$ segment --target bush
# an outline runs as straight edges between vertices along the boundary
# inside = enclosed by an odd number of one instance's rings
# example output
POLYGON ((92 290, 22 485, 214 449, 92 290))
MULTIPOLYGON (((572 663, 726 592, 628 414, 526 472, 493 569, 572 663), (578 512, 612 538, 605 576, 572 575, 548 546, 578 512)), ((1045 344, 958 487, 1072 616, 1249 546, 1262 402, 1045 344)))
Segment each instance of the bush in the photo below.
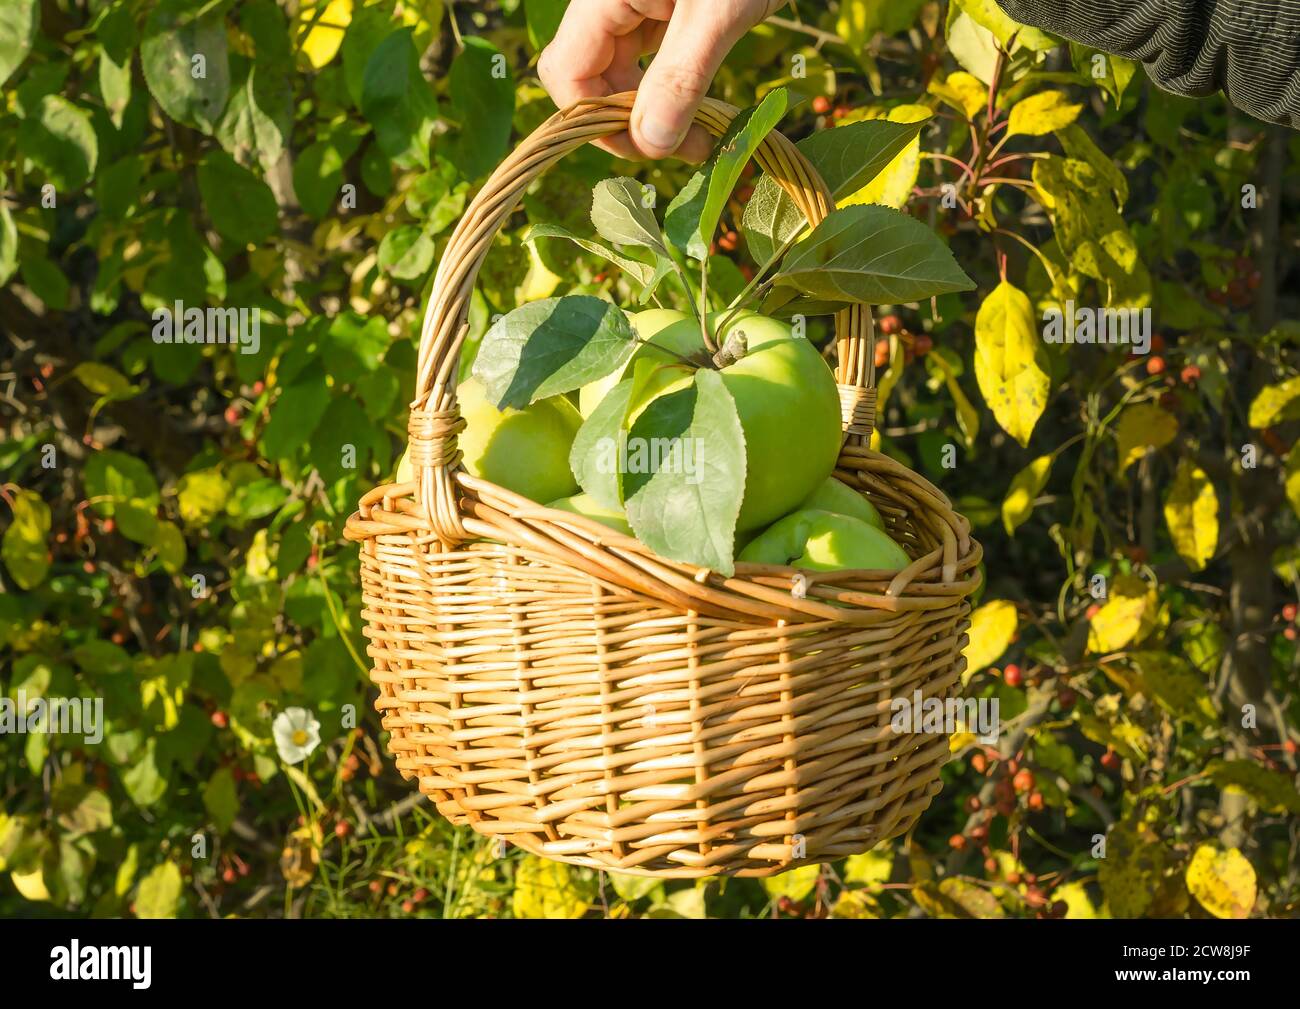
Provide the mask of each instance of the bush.
MULTIPOLYGON (((971 627, 967 695, 999 702, 1003 732, 989 745, 959 731, 942 793, 910 837, 826 868, 707 886, 610 877, 518 855, 437 817, 394 772, 370 698, 355 554, 340 532, 359 495, 392 477, 403 442, 423 307, 442 247, 469 198, 515 141, 553 111, 533 68, 564 7, 562 0, 515 0, 444 9, 440 0, 276 4, 270 0, 50 3, 9 0, 0 35, 0 317, 4 327, 5 504, 0 639, 8 701, 0 744, 2 915, 634 915, 1236 916, 1278 914, 1298 899, 1290 824, 1300 808, 1295 779, 1300 395, 1295 138, 1208 100, 1193 102, 1152 89, 1129 63, 990 18, 976 2, 900 4, 884 24, 871 0, 842 0, 805 26, 780 17, 745 36, 720 73, 713 94, 745 107, 779 84, 804 101, 781 126, 793 138, 869 117, 928 121, 917 140, 854 200, 903 207, 942 233, 979 291, 878 310, 879 447, 938 483, 973 521, 986 550, 987 583, 971 627), (22 730, 18 699, 103 701, 102 737, 22 730), (1052 341, 1098 318, 1153 327, 1126 344, 1052 341), (226 342, 195 342, 222 324, 226 342)), ((528 193, 478 279, 469 340, 518 302, 568 292, 626 299, 626 282, 606 261, 558 242, 524 244, 527 227, 545 221, 585 234, 592 185, 629 172, 673 194, 691 171, 678 163, 630 166, 587 148, 548 174, 528 193)), ((748 252, 724 233, 714 276, 743 278, 748 252)), ((737 191, 723 232, 737 225, 747 193, 737 191)))

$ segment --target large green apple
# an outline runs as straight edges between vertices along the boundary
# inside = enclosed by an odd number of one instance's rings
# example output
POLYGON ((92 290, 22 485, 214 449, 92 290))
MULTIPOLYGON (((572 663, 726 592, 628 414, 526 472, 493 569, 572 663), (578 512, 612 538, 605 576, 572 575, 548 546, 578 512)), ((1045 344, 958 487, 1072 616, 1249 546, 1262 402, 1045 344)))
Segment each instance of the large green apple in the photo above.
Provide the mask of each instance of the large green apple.
MULTIPOLYGON (((570 469, 568 458, 574 438, 583 420, 576 407, 565 396, 556 396, 536 402, 523 409, 498 410, 487 398, 481 382, 470 377, 457 387, 457 399, 466 427, 458 439, 464 463, 469 472, 538 502, 545 502, 571 495, 579 489, 570 469)), ((413 471, 405 454, 399 465, 396 482, 403 483, 415 479, 413 471)))
MULTIPOLYGON (((814 343, 794 336, 786 324, 751 312, 739 312, 724 329, 713 334, 720 347, 734 331, 744 332, 747 348, 744 356, 721 370, 722 378, 735 403, 744 436, 746 452, 746 484, 736 528, 739 534, 759 528, 798 507, 832 472, 842 443, 838 395, 833 375, 814 343)), ((654 399, 686 387, 692 380, 693 367, 680 359, 709 360, 696 320, 680 312, 658 310, 633 317, 635 327, 652 345, 639 350, 627 367, 641 354, 663 358, 662 377, 647 387, 633 407, 631 421, 654 399)), ((593 410, 603 392, 584 390, 584 409, 593 410)), ((714 313, 710 321, 717 327, 723 313, 714 313)))
POLYGON ((753 540, 741 553, 738 559, 747 562, 782 565, 817 571, 856 569, 891 571, 901 570, 911 562, 907 555, 883 530, 856 518, 821 510, 800 510, 778 521, 753 540))
POLYGON ((581 493, 552 501, 546 506, 587 517, 629 536, 634 535, 623 512, 605 507, 585 493, 581 493))
POLYGON ((806 500, 801 503, 798 510, 818 510, 827 511, 859 519, 882 530, 886 529, 884 521, 875 507, 866 497, 834 477, 828 477, 806 500))

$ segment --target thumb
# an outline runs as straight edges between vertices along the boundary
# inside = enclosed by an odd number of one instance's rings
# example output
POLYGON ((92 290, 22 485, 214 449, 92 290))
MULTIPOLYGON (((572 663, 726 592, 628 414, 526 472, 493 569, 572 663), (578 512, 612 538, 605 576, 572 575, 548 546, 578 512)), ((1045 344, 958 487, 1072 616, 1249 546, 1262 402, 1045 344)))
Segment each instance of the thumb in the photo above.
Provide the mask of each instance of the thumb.
POLYGON ((746 27, 720 15, 716 0, 678 0, 660 47, 640 84, 630 123, 630 134, 634 145, 648 158, 656 159, 670 156, 681 144, 722 60, 746 27))

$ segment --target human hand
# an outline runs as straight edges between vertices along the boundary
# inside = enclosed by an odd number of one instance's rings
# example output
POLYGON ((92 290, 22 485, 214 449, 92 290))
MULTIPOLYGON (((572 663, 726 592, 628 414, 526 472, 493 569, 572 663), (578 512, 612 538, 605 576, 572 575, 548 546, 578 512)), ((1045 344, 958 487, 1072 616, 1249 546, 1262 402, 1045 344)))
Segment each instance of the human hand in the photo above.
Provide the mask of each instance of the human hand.
POLYGON ((673 155, 690 163, 706 160, 713 141, 703 128, 692 125, 692 118, 721 63, 735 42, 747 31, 784 5, 785 0, 572 0, 555 37, 542 53, 537 67, 542 83, 561 110, 581 99, 638 89, 628 131, 599 141, 598 145, 619 157, 656 159, 673 155), (640 69, 641 56, 656 53, 647 70, 640 69))

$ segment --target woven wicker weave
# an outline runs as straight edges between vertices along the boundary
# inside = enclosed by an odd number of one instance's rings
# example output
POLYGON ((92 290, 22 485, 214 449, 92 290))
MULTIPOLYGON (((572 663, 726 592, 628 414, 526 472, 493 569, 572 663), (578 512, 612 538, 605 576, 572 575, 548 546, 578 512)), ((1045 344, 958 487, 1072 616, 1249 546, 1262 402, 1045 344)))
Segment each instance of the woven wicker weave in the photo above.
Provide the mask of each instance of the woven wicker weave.
MULTIPOLYGON (((836 344, 846 438, 835 475, 870 498, 913 561, 903 572, 798 573, 789 568, 738 563, 733 578, 659 558, 638 542, 581 516, 545 508, 460 469, 454 380, 473 281, 491 242, 532 181, 576 146, 626 128, 634 95, 624 94, 580 104, 545 121, 493 174, 467 210, 440 261, 425 319, 409 430, 416 482, 382 486, 364 496, 345 533, 359 543, 366 628, 380 710, 397 766, 449 819, 549 858, 623 872, 679 878, 728 873, 761 876, 862 851, 909 829, 940 788, 939 772, 949 753, 946 735, 901 734, 890 729, 892 697, 952 697, 959 687, 969 606, 981 553, 967 522, 929 482, 868 447, 874 406, 871 317, 862 307, 838 315, 836 344)), ((815 224, 832 208, 824 184, 791 142, 773 132, 755 157, 815 224)), ((723 133, 738 110, 707 100, 695 118, 715 135, 723 133)))

